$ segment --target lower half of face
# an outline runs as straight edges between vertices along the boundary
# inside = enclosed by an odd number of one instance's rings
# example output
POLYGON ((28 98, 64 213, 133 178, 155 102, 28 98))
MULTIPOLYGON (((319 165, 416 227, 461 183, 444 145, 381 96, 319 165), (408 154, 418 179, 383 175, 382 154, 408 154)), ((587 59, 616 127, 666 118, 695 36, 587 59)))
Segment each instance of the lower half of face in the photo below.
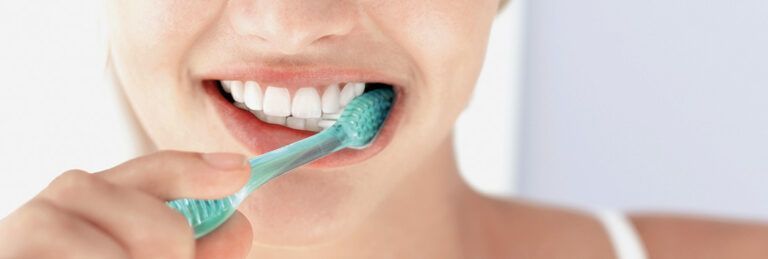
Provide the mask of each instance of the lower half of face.
POLYGON ((454 120, 467 102, 482 63, 488 31, 498 4, 496 0, 433 1, 403 0, 384 5, 369 1, 265 1, 243 0, 194 2, 138 0, 129 1, 111 0, 109 4, 111 57, 117 78, 145 131, 158 148, 206 152, 236 152, 256 156, 310 136, 334 123, 350 100, 373 89, 390 88, 396 93, 394 105, 378 136, 370 146, 362 150, 343 150, 278 178, 259 188, 240 208, 251 222, 256 242, 273 245, 305 245, 332 240, 348 232, 374 213, 401 182, 419 174, 420 168, 450 136, 454 120))

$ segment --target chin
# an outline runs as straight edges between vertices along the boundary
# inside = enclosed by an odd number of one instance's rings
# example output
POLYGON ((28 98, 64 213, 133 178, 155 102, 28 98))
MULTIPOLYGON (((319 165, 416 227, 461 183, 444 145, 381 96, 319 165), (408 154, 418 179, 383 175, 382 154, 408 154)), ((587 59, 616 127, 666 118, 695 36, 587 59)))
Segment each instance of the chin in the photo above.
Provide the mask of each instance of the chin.
POLYGON ((371 210, 370 203, 360 201, 369 200, 362 196, 368 195, 354 182, 360 181, 346 176, 350 173, 341 171, 333 172, 318 172, 312 169, 301 169, 282 176, 264 185, 257 190, 241 205, 240 210, 249 220, 253 229, 254 243, 260 245, 284 247, 309 246, 321 245, 337 240, 350 233, 364 217, 361 212, 371 210))

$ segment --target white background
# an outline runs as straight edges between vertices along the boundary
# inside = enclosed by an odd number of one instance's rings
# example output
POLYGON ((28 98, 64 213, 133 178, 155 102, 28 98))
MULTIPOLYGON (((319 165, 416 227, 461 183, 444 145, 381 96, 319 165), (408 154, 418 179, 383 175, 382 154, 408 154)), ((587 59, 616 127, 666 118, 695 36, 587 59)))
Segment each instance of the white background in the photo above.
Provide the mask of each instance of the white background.
POLYGON ((106 50, 101 35, 97 0, 89 0, 76 3, 65 1, 0 1, 0 51, 0 71, 4 86, 0 95, 0 116, 2 123, 0 130, 0 201, 0 215, 5 215, 45 187, 55 176, 68 169, 79 168, 90 170, 104 169, 132 157, 136 151, 133 147, 127 124, 118 109, 117 98, 109 87, 105 86, 102 78, 106 50))
MULTIPOLYGON (((79 168, 91 171, 104 169, 135 156, 137 151, 129 125, 123 117, 119 100, 111 87, 104 84, 102 75, 106 51, 100 24, 99 0, 73 1, 0 1, 0 72, 4 86, 0 95, 0 184, 0 216, 5 215, 41 190, 58 174, 68 169, 79 168)), ((461 150, 460 163, 469 181, 481 190, 489 193, 510 194, 514 181, 512 171, 515 166, 514 146, 517 128, 513 126, 517 113, 516 77, 518 48, 516 41, 519 33, 518 8, 510 8, 500 17, 491 41, 486 70, 480 80, 479 87, 471 107, 461 119, 457 142, 461 150)))
POLYGON ((768 0, 714 1, 684 0, 648 0, 644 1, 614 0, 536 0, 528 2, 526 69, 523 112, 522 161, 519 190, 526 197, 581 206, 693 212, 768 219, 768 0))

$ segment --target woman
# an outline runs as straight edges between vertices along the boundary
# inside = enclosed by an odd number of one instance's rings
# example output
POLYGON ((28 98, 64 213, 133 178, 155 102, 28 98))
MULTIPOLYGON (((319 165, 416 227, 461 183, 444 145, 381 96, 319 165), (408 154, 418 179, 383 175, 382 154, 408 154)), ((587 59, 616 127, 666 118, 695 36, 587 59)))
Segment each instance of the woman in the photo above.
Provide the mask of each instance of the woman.
POLYGON ((632 216, 630 225, 616 214, 600 217, 587 213, 485 197, 471 190, 460 178, 454 160, 451 139, 453 123, 466 104, 481 67, 490 26, 501 4, 498 0, 305 1, 235 0, 187 1, 107 0, 110 35, 110 66, 139 124, 154 147, 159 151, 94 174, 75 170, 63 173, 43 191, 0 223, 0 257, 189 258, 552 258, 641 258, 644 250, 651 258, 767 258, 768 231, 763 226, 654 216, 632 216), (343 151, 281 177, 260 188, 242 205, 239 212, 221 228, 196 242, 183 217, 166 206, 164 201, 184 197, 206 199, 223 197, 238 190, 250 176, 244 159, 305 138, 329 123, 350 98, 371 87, 390 87, 397 92, 397 102, 379 137, 368 149, 343 151))

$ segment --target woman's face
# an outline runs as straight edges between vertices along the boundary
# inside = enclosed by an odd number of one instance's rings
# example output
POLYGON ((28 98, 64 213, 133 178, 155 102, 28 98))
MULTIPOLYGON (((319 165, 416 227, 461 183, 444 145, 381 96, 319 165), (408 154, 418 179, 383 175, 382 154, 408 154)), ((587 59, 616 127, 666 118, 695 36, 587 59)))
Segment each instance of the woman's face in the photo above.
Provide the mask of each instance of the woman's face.
MULTIPOLYGON (((380 135, 368 149, 343 151, 273 181, 259 189, 241 208, 252 224, 255 242, 274 245, 305 245, 333 239, 346 232, 370 215, 398 183, 421 172, 420 168, 450 137, 454 121, 467 102, 481 67, 490 26, 498 8, 498 0, 212 0, 200 1, 178 0, 110 0, 108 6, 112 66, 144 130, 158 148, 206 152, 225 151, 258 155, 310 135, 309 131, 292 129, 278 124, 289 123, 291 127, 317 130, 318 116, 329 118, 354 92, 354 88, 344 92, 345 83, 382 83, 390 86, 398 93, 394 108, 380 135), (222 91, 222 81, 241 81, 249 89, 243 98, 222 91), (243 105, 235 106, 232 99, 243 101, 243 105), (333 85, 339 85, 341 94, 334 92, 333 85)), ((226 83, 232 92, 242 91, 238 83, 226 83)))

